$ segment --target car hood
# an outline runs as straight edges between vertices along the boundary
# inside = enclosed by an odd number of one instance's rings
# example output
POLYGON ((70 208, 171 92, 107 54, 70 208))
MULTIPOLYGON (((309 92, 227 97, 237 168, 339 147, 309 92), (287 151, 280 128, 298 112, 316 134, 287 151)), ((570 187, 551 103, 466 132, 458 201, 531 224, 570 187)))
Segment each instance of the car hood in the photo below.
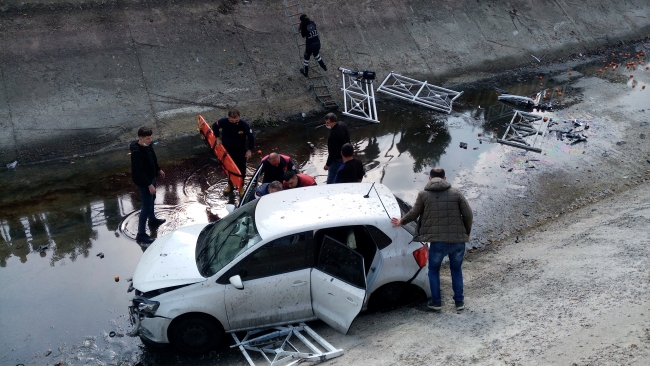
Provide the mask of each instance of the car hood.
POLYGON ((133 287, 142 292, 146 292, 163 288, 190 284, 206 280, 198 271, 195 258, 195 250, 198 236, 205 225, 201 224, 180 228, 169 234, 157 239, 153 244, 146 249, 137 266, 133 278, 133 287))

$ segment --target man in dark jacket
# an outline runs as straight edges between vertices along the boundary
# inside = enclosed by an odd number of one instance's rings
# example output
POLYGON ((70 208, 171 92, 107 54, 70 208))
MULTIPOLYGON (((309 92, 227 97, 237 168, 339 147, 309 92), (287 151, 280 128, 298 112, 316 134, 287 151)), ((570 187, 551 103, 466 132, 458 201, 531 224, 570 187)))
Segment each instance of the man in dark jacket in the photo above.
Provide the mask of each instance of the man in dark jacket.
POLYGON ((471 208, 461 192, 446 181, 445 173, 442 168, 436 167, 431 170, 429 181, 425 187, 424 191, 419 192, 414 206, 402 219, 392 218, 391 220, 396 227, 416 220, 419 216, 418 235, 414 237, 414 241, 430 242, 429 255, 429 279, 432 297, 427 306, 435 311, 440 311, 442 306, 439 272, 442 261, 445 256, 449 257, 452 285, 456 310, 464 310, 464 301, 462 271, 461 267, 465 251, 465 244, 469 239, 473 218, 471 208))
POLYGON ((309 60, 312 54, 323 70, 327 71, 327 68, 319 53, 320 48, 321 46, 317 28, 315 23, 308 18, 306 14, 302 14, 299 19, 300 19, 299 31, 302 37, 305 38, 305 48, 303 66, 299 71, 306 77, 308 77, 309 67, 309 60))
POLYGON ((282 181, 285 172, 289 170, 297 171, 294 165, 289 156, 280 154, 273 152, 266 157, 262 159, 262 171, 264 175, 262 183, 269 183, 275 181, 282 181))
POLYGON ((361 182, 365 174, 365 171, 362 162, 358 159, 354 157, 354 147, 349 143, 345 143, 341 149, 341 154, 343 163, 340 167, 336 175, 334 183, 354 183, 361 182))
MULTIPOLYGON (((246 173, 246 161, 251 157, 254 146, 254 136, 250 125, 244 120, 240 118, 240 112, 233 108, 228 112, 228 116, 218 120, 213 124, 212 129, 217 139, 217 145, 223 143, 225 148, 240 171, 244 181, 246 173)), ((227 186, 222 193, 229 194, 232 190, 233 184, 229 181, 227 186)), ((239 193, 242 195, 244 191, 244 184, 241 185, 239 193)))
POLYGON ((325 117, 325 122, 326 128, 330 129, 330 134, 328 138, 328 157, 325 165, 324 170, 328 171, 327 184, 334 183, 337 171, 343 162, 341 156, 341 149, 343 145, 350 142, 349 132, 347 126, 344 122, 338 122, 336 114, 330 112, 325 117))
POLYGON ((156 174, 164 179, 165 174, 158 164, 155 152, 152 145, 152 129, 143 125, 138 131, 138 140, 130 143, 132 179, 138 188, 142 199, 142 206, 139 217, 138 231, 136 237, 137 242, 143 244, 150 244, 155 240, 146 234, 146 224, 148 218, 149 225, 155 227, 160 225, 166 221, 165 219, 159 219, 155 217, 154 208, 154 204, 156 196, 156 174))

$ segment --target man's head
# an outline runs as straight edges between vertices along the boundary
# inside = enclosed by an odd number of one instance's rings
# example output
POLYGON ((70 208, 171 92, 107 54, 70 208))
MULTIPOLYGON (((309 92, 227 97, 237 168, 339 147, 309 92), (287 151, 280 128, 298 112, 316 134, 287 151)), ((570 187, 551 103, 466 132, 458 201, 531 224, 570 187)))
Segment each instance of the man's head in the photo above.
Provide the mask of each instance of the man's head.
POLYGON ((338 121, 336 114, 332 113, 334 112, 329 112, 331 113, 326 114, 325 119, 325 124, 328 129, 330 129, 339 122, 338 121))
POLYGON ((146 126, 143 126, 139 128, 138 133, 138 143, 143 146, 149 146, 152 142, 152 129, 146 126))
POLYGON ((268 194, 273 193, 284 190, 283 189, 283 186, 281 182, 279 181, 274 181, 270 183, 268 187, 268 194))
POLYGON ((228 115, 228 120, 233 123, 238 123, 240 119, 240 114, 239 110, 233 108, 229 110, 228 115))
POLYGON ((352 159, 354 154, 354 150, 353 146, 349 143, 345 143, 341 148, 341 155, 344 161, 348 161, 352 159))
POLYGON ((430 172, 430 178, 428 179, 439 178, 446 179, 445 173, 444 169, 443 169, 439 167, 434 167, 430 172))
POLYGON ((284 173, 283 180, 285 184, 286 184, 288 188, 294 188, 297 186, 298 182, 298 178, 296 174, 293 170, 289 170, 284 173))
POLYGON ((275 167, 279 166, 280 162, 280 157, 278 153, 272 152, 273 153, 269 154, 268 160, 271 165, 275 167))

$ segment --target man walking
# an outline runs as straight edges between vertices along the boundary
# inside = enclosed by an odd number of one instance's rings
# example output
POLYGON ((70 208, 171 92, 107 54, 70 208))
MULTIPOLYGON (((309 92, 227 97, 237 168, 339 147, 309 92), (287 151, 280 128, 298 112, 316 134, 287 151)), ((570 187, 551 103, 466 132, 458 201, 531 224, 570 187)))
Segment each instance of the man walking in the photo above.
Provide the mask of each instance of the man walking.
POLYGON ((440 311, 442 307, 442 300, 440 290, 440 268, 442 261, 445 256, 449 257, 452 285, 456 310, 460 311, 464 309, 463 281, 461 268, 465 251, 465 243, 469 240, 472 224, 473 216, 471 208, 461 192, 446 181, 444 168, 436 167, 430 171, 429 181, 423 191, 419 192, 414 206, 402 219, 392 218, 392 222, 396 227, 409 223, 419 217, 418 228, 418 235, 414 237, 414 241, 430 242, 429 255, 429 279, 432 297, 427 306, 435 311, 440 311))
POLYGON ((156 174, 164 179, 165 174, 158 164, 155 152, 152 145, 152 129, 143 125, 138 131, 138 139, 130 144, 132 176, 132 181, 138 186, 142 201, 142 206, 139 217, 138 230, 136 237, 136 241, 141 244, 150 244, 155 240, 146 234, 146 224, 148 218, 150 226, 156 227, 167 221, 164 219, 159 219, 155 217, 154 208, 154 204, 156 197, 156 174))
POLYGON ((305 48, 303 66, 299 71, 306 77, 308 77, 309 67, 309 59, 313 53, 315 59, 323 70, 327 71, 327 68, 319 53, 320 48, 321 46, 316 24, 308 18, 306 14, 302 14, 299 18, 300 20, 299 31, 302 37, 305 38, 305 48))
POLYGON ((343 145, 350 142, 349 132, 347 126, 344 122, 338 122, 337 116, 331 112, 325 116, 325 124, 326 128, 330 129, 330 134, 328 138, 328 157, 325 165, 324 170, 328 171, 327 184, 334 183, 335 178, 339 168, 343 162, 341 156, 341 149, 343 145))
MULTIPOLYGON (((240 112, 234 108, 229 110, 228 116, 218 120, 213 124, 212 129, 217 139, 217 144, 222 144, 222 139, 225 148, 240 171, 242 178, 242 185, 239 189, 240 197, 244 193, 244 181, 246 173, 246 161, 251 157, 254 146, 254 137, 250 125, 244 120, 240 118, 240 112), (222 130, 221 134, 222 138, 221 140, 219 129, 222 130)), ((226 195, 232 191, 232 182, 228 181, 228 185, 223 192, 226 195)))
POLYGON ((354 147, 349 143, 347 143, 342 146, 341 151, 342 161, 343 163, 338 170, 335 179, 335 183, 354 183, 361 182, 365 174, 365 171, 362 162, 358 159, 354 157, 354 147))

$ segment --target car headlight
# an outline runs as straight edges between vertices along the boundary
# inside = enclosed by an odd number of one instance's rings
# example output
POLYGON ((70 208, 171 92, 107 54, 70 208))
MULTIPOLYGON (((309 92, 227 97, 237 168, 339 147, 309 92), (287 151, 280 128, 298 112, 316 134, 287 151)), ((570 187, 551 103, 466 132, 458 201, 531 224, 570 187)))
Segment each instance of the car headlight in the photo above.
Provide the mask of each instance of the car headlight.
POLYGON ((136 305, 138 313, 147 316, 153 316, 161 303, 147 299, 141 298, 137 298, 133 301, 135 306, 136 305))

